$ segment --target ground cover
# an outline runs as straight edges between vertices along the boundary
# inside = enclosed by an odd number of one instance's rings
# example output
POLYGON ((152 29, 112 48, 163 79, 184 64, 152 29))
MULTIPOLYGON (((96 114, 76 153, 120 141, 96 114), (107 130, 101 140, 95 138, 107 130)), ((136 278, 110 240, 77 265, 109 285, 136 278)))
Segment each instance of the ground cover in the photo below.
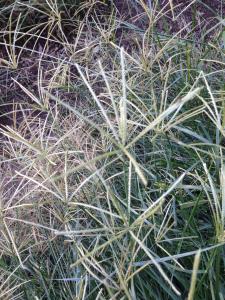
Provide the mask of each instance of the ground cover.
POLYGON ((0 299, 223 299, 225 294, 224 266, 225 177, 224 152, 225 97, 224 82, 225 51, 224 18, 225 6, 222 1, 131 1, 105 1, 33 0, 29 1, 1 1, 0 6, 0 120, 1 124, 0 135, 0 204, 0 299))

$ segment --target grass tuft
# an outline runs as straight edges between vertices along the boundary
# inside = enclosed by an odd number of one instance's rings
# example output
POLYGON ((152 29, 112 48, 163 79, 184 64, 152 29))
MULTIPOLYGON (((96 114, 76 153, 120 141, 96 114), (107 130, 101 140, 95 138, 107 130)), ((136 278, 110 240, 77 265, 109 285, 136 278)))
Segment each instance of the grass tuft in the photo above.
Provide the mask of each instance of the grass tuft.
POLYGON ((0 2, 0 89, 1 93, 0 114, 0 299, 60 299, 97 299, 101 300, 124 299, 172 299, 222 299, 225 292, 224 267, 225 222, 224 113, 225 94, 224 87, 224 53, 223 1, 217 0, 214 8, 201 1, 190 1, 186 4, 175 1, 72 1, 68 0, 12 1, 0 2))

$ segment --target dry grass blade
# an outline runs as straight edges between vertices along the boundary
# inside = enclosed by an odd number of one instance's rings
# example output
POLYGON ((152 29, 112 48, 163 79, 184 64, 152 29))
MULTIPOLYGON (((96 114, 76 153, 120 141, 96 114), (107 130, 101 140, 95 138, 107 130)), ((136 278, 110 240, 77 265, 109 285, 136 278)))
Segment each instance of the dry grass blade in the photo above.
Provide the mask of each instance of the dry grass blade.
POLYGON ((222 203, 222 208, 221 215, 222 221, 221 219, 223 229, 224 229, 225 221, 225 167, 222 163, 221 172, 221 187, 222 203))
POLYGON ((96 94, 88 82, 80 68, 78 64, 76 64, 76 67, 84 82, 88 88, 93 98, 96 102, 100 109, 110 129, 111 129, 114 136, 118 141, 118 136, 116 132, 112 123, 107 115, 107 113, 105 109, 99 100, 96 94))
POLYGON ((188 296, 188 300, 192 300, 194 299, 195 289, 197 278, 197 274, 199 267, 201 251, 199 250, 196 254, 194 259, 193 270, 191 281, 191 284, 188 296))
POLYGON ((144 136, 151 130, 152 130, 161 122, 172 113, 181 107, 187 102, 195 97, 200 92, 202 88, 199 88, 199 87, 192 91, 191 91, 185 96, 181 99, 177 101, 171 105, 163 112, 157 117, 156 117, 154 121, 153 121, 129 143, 128 144, 126 147, 127 148, 134 144, 138 141, 144 136))
POLYGON ((123 145, 125 145, 127 137, 127 108, 126 89, 126 85, 125 66, 125 61, 123 48, 121 48, 120 53, 121 66, 122 82, 122 96, 120 102, 120 121, 119 123, 120 137, 123 145))

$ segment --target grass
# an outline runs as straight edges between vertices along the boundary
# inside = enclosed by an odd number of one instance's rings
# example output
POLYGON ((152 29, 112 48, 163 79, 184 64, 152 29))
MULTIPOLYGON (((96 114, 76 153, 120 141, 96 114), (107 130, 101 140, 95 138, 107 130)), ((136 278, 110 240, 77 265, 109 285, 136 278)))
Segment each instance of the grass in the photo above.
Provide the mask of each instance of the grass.
POLYGON ((149 1, 149 6, 143 1, 129 2, 128 18, 124 18, 113 2, 101 1, 78 1, 73 5, 68 1, 45 0, 40 2, 3 1, 0 5, 2 20, 0 35, 1 53, 1 118, 9 123, 1 126, 0 243, 0 299, 133 299, 189 299, 223 299, 225 292, 224 267, 225 168, 224 163, 224 122, 225 118, 224 63, 224 21, 218 11, 212 12, 218 25, 210 32, 196 9, 195 3, 191 4, 193 22, 176 31, 171 31, 169 17, 167 12, 171 12, 171 18, 185 21, 185 8, 179 11, 173 0, 163 7, 160 1, 149 1), (200 33, 194 27, 197 23, 202 25, 200 33))

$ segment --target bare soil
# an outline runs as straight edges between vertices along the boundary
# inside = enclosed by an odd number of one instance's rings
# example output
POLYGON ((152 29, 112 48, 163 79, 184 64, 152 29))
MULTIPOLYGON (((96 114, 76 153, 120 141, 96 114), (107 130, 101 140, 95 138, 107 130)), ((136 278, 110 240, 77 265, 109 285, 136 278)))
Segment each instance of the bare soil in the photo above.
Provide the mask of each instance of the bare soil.
MULTIPOLYGON (((163 16, 156 23, 157 30, 162 33, 166 33, 171 35, 178 34, 178 36, 186 38, 191 38, 192 40, 206 42, 211 39, 215 39, 220 31, 221 27, 218 17, 225 18, 225 5, 224 1, 218 0, 190 1, 192 0, 174 0, 169 2, 169 0, 159 0, 156 8, 155 1, 146 0, 145 4, 163 16), (170 3, 173 3, 173 7, 171 7, 170 3)), ((12 122, 12 114, 9 113, 15 108, 15 102, 24 102, 28 99, 13 79, 16 80, 29 89, 30 92, 37 93, 37 86, 38 66, 40 57, 37 53, 43 49, 43 40, 40 40, 36 45, 36 52, 32 52, 24 51, 22 55, 17 70, 11 70, 0 65, 0 90, 2 102, 0 109, 0 125, 10 125, 12 122)), ((149 26, 149 18, 143 12, 143 7, 135 5, 135 1, 129 0, 113 0, 115 7, 117 16, 126 21, 136 26, 144 32, 149 26)), ((49 69, 54 68, 54 60, 51 61, 50 56, 55 57, 59 56, 63 59, 64 52, 57 43, 49 43, 48 52, 48 62, 44 66, 43 72, 47 80, 49 69)), ((122 28, 118 28, 116 34, 117 43, 122 44, 126 49, 133 48, 132 40, 127 34, 127 39, 124 34, 122 41, 121 36, 122 28)), ((0 58, 7 59, 7 53, 4 46, 0 46, 0 58)), ((110 13, 111 7, 106 8, 101 6, 97 14, 101 14, 101 9, 110 13)), ((67 27, 68 39, 72 38, 70 34, 74 31, 67 27)), ((7 20, 1 19, 1 27, 7 20)), ((18 113, 18 121, 20 122, 21 115, 18 113)))

